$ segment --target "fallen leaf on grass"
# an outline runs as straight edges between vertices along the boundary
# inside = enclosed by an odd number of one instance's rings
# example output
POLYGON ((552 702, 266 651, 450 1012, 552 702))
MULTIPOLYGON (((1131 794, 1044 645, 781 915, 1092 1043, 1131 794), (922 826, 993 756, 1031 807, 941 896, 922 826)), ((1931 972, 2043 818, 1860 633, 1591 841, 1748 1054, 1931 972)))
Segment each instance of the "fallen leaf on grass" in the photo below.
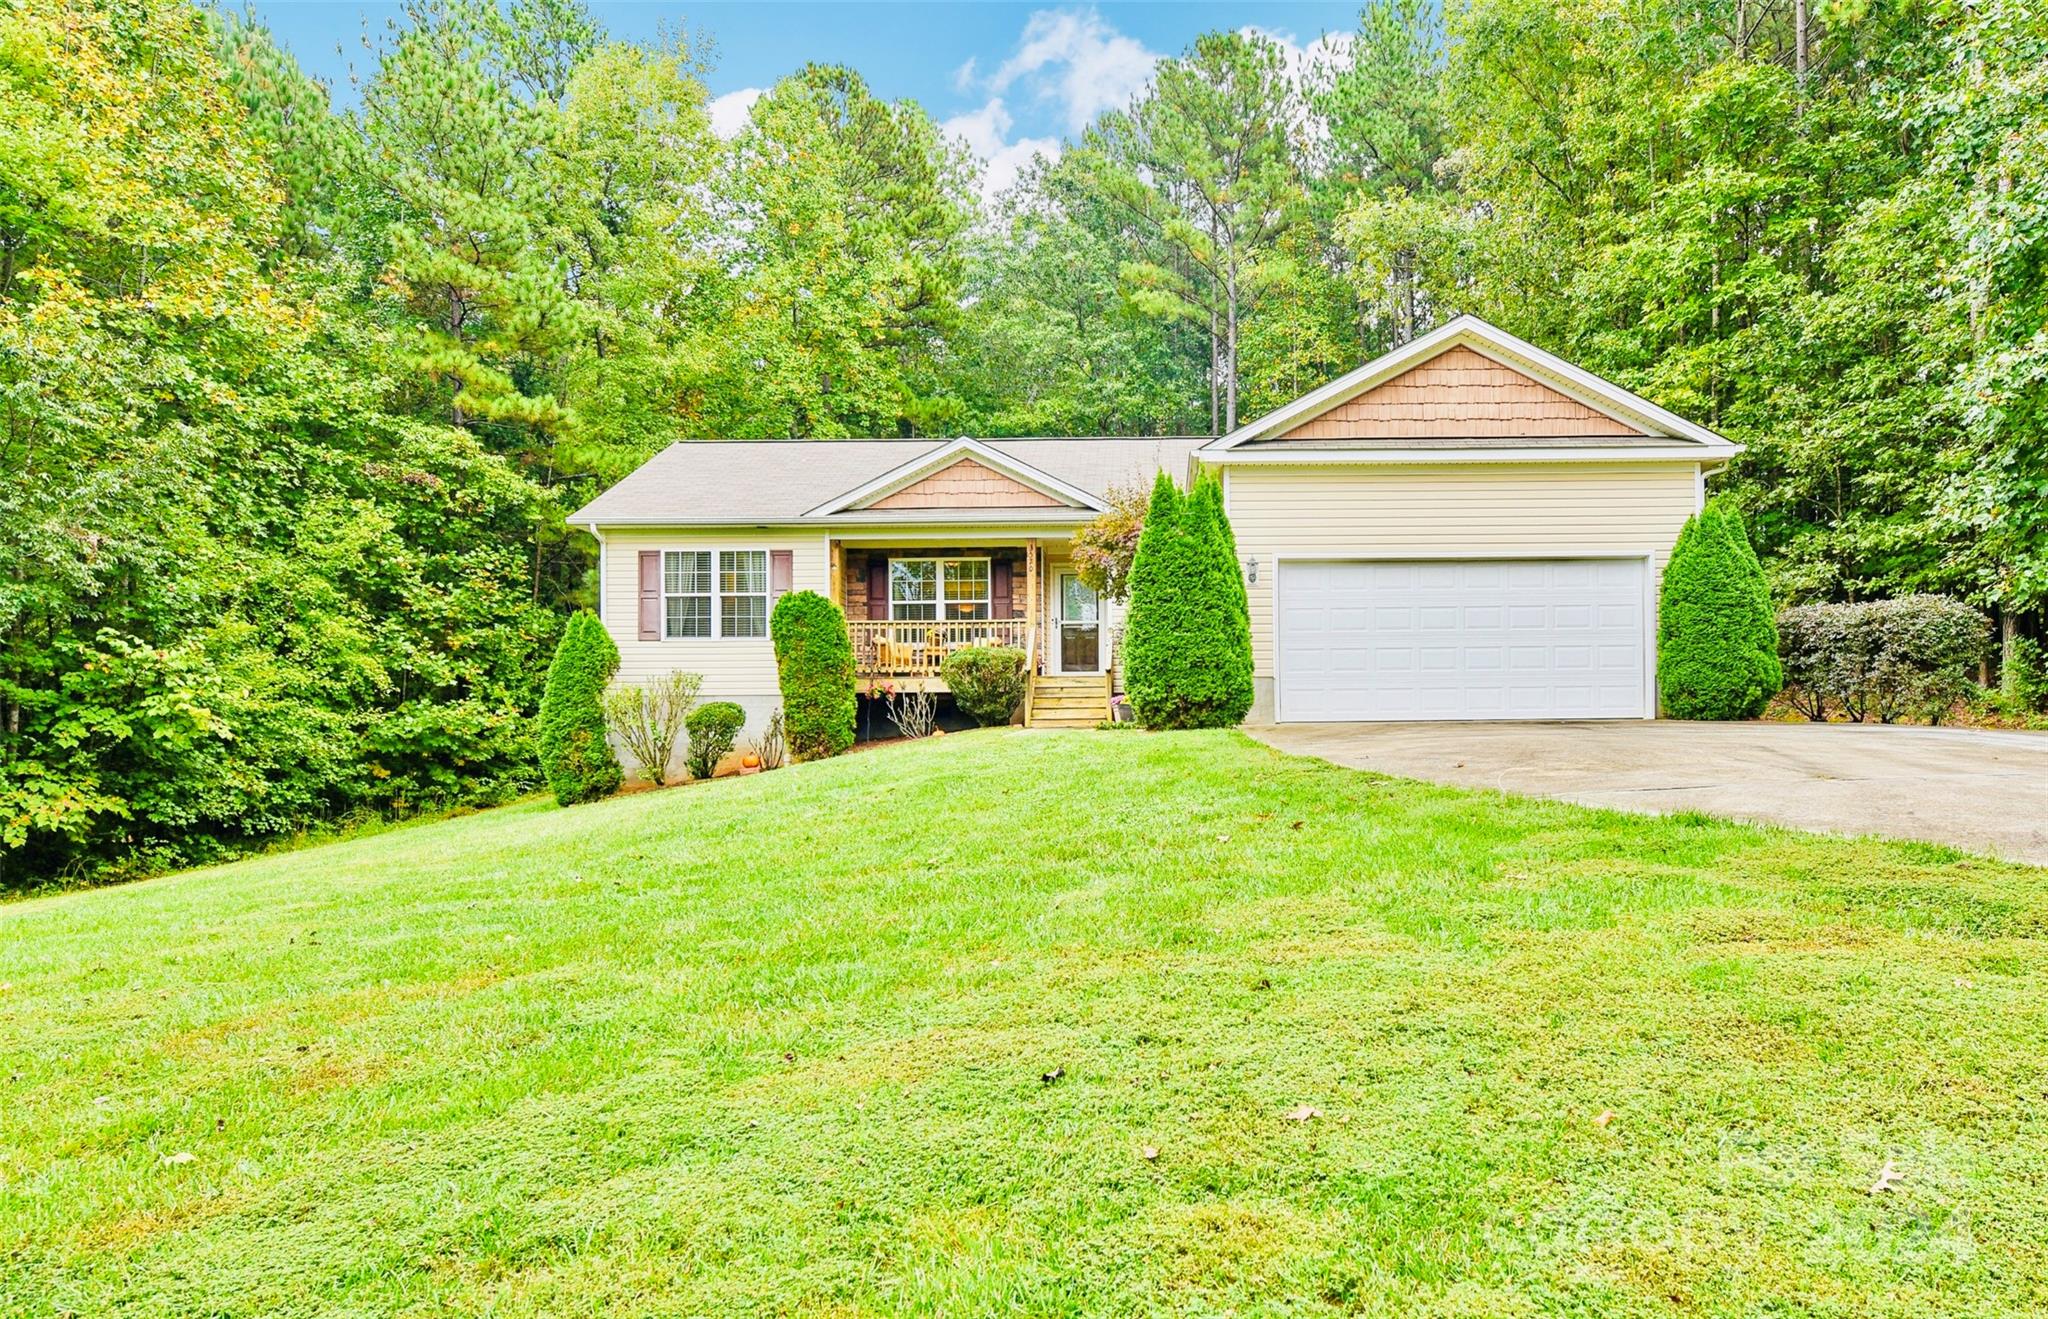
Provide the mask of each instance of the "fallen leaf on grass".
POLYGON ((165 1165, 178 1165, 187 1164, 195 1161, 195 1155, 188 1151, 182 1151, 164 1157, 160 1162, 165 1165))
POLYGON ((1064 1069, 1060 1065, 1055 1067, 1041 1074, 1041 1083, 1048 1085, 1056 1082, 1064 1077, 1064 1069))
POLYGON ((1875 1195, 1894 1190, 1897 1182, 1902 1179, 1902 1174, 1897 1170, 1893 1161, 1887 1159, 1874 1182, 1868 1189, 1868 1194, 1875 1195))
POLYGON ((1303 1103, 1288 1111, 1284 1116, 1289 1120, 1300 1122, 1305 1122, 1322 1116, 1322 1111, 1308 1104, 1303 1103))
POLYGON ((1140 1153, 1142 1158, 1147 1161, 1157 1161, 1160 1152, 1157 1147, 1149 1145, 1141 1146, 1140 1153))
POLYGON ((1604 1128, 1611 1124, 1616 1116, 1612 1110, 1604 1110, 1593 1119, 1595 1125, 1599 1127, 1604 1128))

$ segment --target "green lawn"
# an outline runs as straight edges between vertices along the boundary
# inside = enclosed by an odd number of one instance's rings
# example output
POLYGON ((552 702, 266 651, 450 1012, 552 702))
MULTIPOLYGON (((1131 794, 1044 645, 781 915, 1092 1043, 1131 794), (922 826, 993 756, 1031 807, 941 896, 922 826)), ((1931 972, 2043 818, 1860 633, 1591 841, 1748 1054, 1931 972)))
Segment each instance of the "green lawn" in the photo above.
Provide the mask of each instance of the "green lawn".
POLYGON ((799 769, 562 810, 525 805, 163 880, 0 907, 0 1314, 549 1314, 2031 1314, 2048 1305, 2048 874, 1917 845, 1846 842, 1691 819, 1658 821, 1416 785, 1281 756, 1237 735, 984 732, 874 751, 799 769))

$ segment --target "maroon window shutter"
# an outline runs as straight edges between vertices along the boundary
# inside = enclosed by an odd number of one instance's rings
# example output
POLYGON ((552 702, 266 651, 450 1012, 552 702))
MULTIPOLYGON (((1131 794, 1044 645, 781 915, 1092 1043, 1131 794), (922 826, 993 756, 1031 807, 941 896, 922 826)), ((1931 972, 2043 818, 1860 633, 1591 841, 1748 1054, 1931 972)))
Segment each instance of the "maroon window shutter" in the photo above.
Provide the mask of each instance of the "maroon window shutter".
POLYGON ((997 559, 991 563, 991 617, 995 619, 1009 619, 1015 617, 1013 601, 1013 567, 1011 561, 1006 559, 997 559))
POLYGON ((640 551, 639 556, 639 617, 638 640, 660 640, 662 635, 661 556, 660 551, 640 551))
POLYGON ((793 578, 793 552, 788 550, 770 550, 770 605, 791 591, 793 578))
POLYGON ((888 561, 885 555, 871 554, 868 565, 868 584, 867 615, 868 619, 885 619, 889 617, 888 604, 888 561))

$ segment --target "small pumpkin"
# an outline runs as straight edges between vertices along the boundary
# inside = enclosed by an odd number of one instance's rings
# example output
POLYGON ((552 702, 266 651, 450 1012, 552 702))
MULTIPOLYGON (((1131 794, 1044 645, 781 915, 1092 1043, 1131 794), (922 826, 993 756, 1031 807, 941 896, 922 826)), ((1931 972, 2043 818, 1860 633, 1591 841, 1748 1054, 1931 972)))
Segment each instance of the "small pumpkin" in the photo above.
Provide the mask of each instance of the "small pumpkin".
POLYGON ((742 769, 753 770, 760 768, 760 760, 758 754, 750 752, 742 755, 741 760, 742 769))

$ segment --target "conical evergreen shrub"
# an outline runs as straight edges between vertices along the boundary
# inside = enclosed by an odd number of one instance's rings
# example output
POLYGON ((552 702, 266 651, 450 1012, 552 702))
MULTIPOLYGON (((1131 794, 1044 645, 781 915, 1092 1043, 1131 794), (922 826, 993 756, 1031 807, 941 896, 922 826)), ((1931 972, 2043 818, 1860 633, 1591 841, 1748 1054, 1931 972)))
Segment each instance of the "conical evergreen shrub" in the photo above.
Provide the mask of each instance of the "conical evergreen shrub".
POLYGON ((1234 536, 1224 512, 1220 480, 1207 473, 1198 479, 1183 513, 1183 525, 1190 549, 1190 576, 1185 586, 1191 596, 1187 619, 1188 686, 1184 693, 1188 727, 1232 727, 1242 722, 1253 701, 1252 649, 1247 592, 1237 560, 1234 536))
POLYGON ((1659 601, 1659 687, 1665 714, 1680 719, 1729 720, 1757 717, 1783 684, 1775 624, 1767 583, 1738 515, 1716 502, 1686 522, 1664 571, 1659 601))
POLYGON ((1157 475, 1131 569, 1129 607, 1125 626, 1123 664, 1126 693, 1141 722, 1157 727, 1170 706, 1177 661, 1175 648, 1176 604, 1173 582, 1180 569, 1182 494, 1164 471, 1157 475))
POLYGON ((1248 604, 1234 553, 1234 540, 1221 507, 1220 488, 1211 477, 1198 481, 1192 494, 1184 497, 1164 472, 1157 479, 1131 574, 1131 600, 1124 652, 1125 689, 1141 722, 1155 728, 1220 727, 1241 722, 1253 698, 1248 604))
POLYGON ((772 613, 770 626, 783 704, 784 731, 789 751, 799 760, 816 760, 845 752, 854 742, 857 710, 855 661, 845 616, 837 604, 813 591, 795 591, 780 598, 772 613))
POLYGON ((619 652, 596 615, 584 609, 570 618, 550 666, 539 712, 537 743, 541 768, 557 801, 564 806, 609 795, 619 789, 622 769, 607 739, 602 696, 619 664, 619 652))
POLYGON ((1724 519, 1729 534, 1736 544, 1756 615, 1751 625, 1759 640, 1760 653, 1766 657, 1762 664, 1761 677, 1772 686, 1773 694, 1782 687, 1783 672, 1775 621, 1777 609, 1758 555, 1748 537, 1745 523, 1739 511, 1731 503, 1716 499, 1710 504, 1724 519))

